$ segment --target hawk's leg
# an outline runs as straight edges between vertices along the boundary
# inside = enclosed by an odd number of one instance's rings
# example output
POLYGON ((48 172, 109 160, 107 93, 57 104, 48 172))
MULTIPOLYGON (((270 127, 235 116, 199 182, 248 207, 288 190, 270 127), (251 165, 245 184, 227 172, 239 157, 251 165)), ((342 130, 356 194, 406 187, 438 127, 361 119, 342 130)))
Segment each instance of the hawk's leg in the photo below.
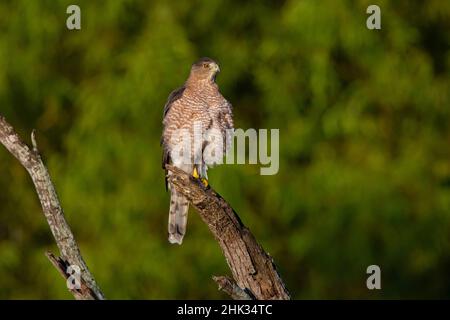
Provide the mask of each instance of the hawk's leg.
POLYGON ((209 187, 209 185, 207 173, 207 169, 208 169, 206 164, 203 160, 202 162, 201 170, 201 180, 204 186, 207 188, 209 187))

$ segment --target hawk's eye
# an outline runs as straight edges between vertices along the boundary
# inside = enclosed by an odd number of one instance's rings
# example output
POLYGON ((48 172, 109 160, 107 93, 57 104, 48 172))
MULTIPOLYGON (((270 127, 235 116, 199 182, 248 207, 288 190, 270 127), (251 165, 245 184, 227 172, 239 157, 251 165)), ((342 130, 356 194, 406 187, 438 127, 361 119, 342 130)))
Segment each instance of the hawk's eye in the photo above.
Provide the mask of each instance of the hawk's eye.
POLYGON ((208 68, 209 66, 209 64, 208 63, 204 63, 203 66, 204 68, 208 68))

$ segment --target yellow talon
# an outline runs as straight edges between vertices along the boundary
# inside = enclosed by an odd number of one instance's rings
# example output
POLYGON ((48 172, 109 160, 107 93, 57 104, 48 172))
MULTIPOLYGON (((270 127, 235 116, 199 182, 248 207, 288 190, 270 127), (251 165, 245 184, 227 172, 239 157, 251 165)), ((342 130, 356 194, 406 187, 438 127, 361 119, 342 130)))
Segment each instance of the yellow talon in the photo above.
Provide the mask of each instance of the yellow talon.
POLYGON ((192 175, 195 179, 198 179, 199 177, 199 173, 198 175, 197 169, 198 168, 194 167, 192 175))
POLYGON ((208 187, 209 185, 209 183, 207 179, 205 178, 200 178, 200 176, 199 175, 196 167, 193 168, 192 176, 196 179, 200 179, 202 183, 205 187, 208 187))

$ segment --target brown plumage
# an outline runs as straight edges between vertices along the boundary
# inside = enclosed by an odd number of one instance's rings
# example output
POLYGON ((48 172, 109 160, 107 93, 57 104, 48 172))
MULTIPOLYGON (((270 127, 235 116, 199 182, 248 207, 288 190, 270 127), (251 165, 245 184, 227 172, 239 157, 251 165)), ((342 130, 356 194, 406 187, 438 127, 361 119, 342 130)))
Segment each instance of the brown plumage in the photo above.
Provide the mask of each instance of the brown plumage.
MULTIPOLYGON (((201 178, 207 178, 207 168, 215 163, 207 162, 206 148, 217 147, 225 153, 229 146, 224 143, 230 139, 230 133, 233 128, 232 106, 221 94, 215 80, 217 74, 220 70, 218 64, 210 58, 203 58, 192 65, 188 79, 182 87, 173 91, 170 95, 164 108, 163 119, 163 132, 161 142, 163 149, 163 169, 166 163, 171 163, 191 175, 195 166, 201 178), (190 148, 186 147, 180 154, 177 148, 183 139, 187 138, 194 139, 194 124, 202 127, 202 135, 206 130, 213 129, 213 134, 208 137, 202 137, 199 144, 191 143, 190 148), (184 155, 186 151, 190 162, 179 155, 184 155)), ((181 244, 186 231, 188 208, 188 200, 169 184, 168 187, 171 194, 168 231, 169 235, 169 242, 181 244)))

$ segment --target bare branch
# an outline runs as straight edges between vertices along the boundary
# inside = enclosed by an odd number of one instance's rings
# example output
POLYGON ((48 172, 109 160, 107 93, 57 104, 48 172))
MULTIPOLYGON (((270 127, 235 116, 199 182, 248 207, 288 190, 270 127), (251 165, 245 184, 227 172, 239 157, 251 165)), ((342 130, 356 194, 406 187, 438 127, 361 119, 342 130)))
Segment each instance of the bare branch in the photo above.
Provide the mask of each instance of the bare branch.
POLYGON ((218 284, 219 290, 221 290, 225 292, 229 295, 230 295, 232 299, 237 300, 254 300, 256 299, 248 289, 243 289, 238 286, 235 281, 226 276, 213 276, 213 280, 218 284))
POLYGON ((36 138, 36 131, 37 130, 33 129, 31 135, 31 139, 33 148, 33 152, 38 153, 38 150, 36 138))
POLYGON ((229 279, 218 278, 218 284, 234 298, 241 297, 248 298, 252 296, 260 300, 278 299, 283 300, 289 300, 290 296, 288 291, 277 271, 273 260, 258 243, 248 228, 244 226, 237 214, 225 200, 211 188, 205 188, 201 182, 183 171, 171 165, 166 165, 166 169, 173 173, 167 176, 170 183, 189 200, 192 205, 196 208, 202 219, 208 226, 219 244, 232 273, 235 283, 229 279), (250 294, 245 295, 243 291, 250 294))
MULTIPOLYGON (((84 279, 80 277, 79 282, 79 286, 78 290, 75 282, 72 288, 68 286, 69 290, 74 296, 78 300, 93 300, 97 295, 93 290, 89 288, 84 279)), ((70 276, 67 272, 70 265, 67 261, 65 261, 61 258, 56 256, 50 252, 46 252, 46 256, 53 265, 59 272, 66 281, 66 284, 70 276)))
POLYGON ((53 184, 46 168, 39 154, 34 130, 31 137, 33 148, 32 150, 24 143, 11 125, 0 114, 0 141, 13 156, 17 158, 22 165, 28 172, 31 177, 34 184, 46 218, 50 228, 58 247, 62 258, 58 259, 49 257, 50 260, 60 272, 66 274, 66 270, 61 268, 66 268, 71 265, 75 265, 80 268, 82 281, 90 290, 81 290, 75 293, 72 291, 76 299, 104 299, 104 296, 94 279, 82 257, 80 251, 73 234, 65 219, 63 210, 53 184), (56 260, 65 263, 55 264, 56 260))

